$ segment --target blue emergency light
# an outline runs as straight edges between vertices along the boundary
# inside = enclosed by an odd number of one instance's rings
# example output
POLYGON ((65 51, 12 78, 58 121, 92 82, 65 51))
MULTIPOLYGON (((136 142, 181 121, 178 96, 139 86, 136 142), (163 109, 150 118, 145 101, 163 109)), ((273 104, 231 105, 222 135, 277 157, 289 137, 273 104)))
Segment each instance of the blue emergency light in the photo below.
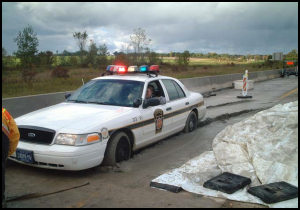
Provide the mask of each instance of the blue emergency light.
POLYGON ((106 71, 112 71, 114 67, 114 65, 108 65, 106 69, 106 71))
POLYGON ((144 66, 140 66, 139 70, 141 71, 139 72, 148 72, 149 68, 148 65, 142 65, 144 66))

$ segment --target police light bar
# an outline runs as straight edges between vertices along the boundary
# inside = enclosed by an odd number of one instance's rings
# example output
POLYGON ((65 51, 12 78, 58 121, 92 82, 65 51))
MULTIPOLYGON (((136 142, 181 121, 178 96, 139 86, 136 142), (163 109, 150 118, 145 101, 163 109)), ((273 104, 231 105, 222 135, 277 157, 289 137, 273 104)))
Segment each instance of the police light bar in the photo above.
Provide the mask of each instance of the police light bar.
POLYGON ((148 72, 149 68, 148 65, 143 65, 139 67, 139 71, 142 72, 148 72))
POLYGON ((152 73, 156 74, 159 73, 159 65, 151 65, 150 67, 147 65, 143 65, 139 67, 137 66, 129 66, 127 69, 127 66, 121 65, 108 65, 106 69, 106 71, 110 73, 111 74, 115 73, 119 74, 132 73, 152 73))
POLYGON ((112 71, 114 72, 118 72, 119 66, 113 66, 112 71))
POLYGON ((128 72, 138 72, 139 68, 138 70, 138 66, 129 66, 128 68, 128 72))
POLYGON ((118 73, 126 73, 127 71, 127 70, 126 66, 119 66, 117 70, 118 73))
POLYGON ((151 65, 149 69, 150 72, 155 72, 159 73, 159 65, 151 65))
POLYGON ((107 71, 111 73, 125 73, 127 72, 127 68, 126 66, 116 65, 109 65, 108 67, 107 65, 106 71, 107 71))
POLYGON ((112 72, 115 65, 108 65, 106 69, 106 71, 112 72))

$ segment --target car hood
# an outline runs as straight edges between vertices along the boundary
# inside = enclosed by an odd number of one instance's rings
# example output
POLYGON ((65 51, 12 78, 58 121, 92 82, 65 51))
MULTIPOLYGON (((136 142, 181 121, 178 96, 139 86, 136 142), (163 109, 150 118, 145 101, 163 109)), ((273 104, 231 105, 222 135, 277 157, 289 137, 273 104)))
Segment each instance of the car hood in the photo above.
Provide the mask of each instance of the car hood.
POLYGON ((68 103, 64 102, 59 104, 38 110, 19 117, 15 119, 18 126, 24 125, 42 127, 52 129, 57 131, 61 130, 80 131, 84 132, 96 126, 100 129, 99 126, 112 119, 123 115, 134 108, 127 107, 113 106, 94 104, 90 104, 68 103))

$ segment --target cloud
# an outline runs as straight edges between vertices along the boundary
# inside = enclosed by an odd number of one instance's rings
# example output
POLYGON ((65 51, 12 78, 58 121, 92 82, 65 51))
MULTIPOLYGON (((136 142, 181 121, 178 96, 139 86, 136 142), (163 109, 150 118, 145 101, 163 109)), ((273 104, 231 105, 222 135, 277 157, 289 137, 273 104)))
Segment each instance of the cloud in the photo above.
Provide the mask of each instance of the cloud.
POLYGON ((227 2, 218 3, 188 2, 150 2, 121 2, 115 3, 103 2, 71 2, 67 3, 59 2, 42 3, 34 2, 26 2, 16 3, 8 2, 2 4, 2 44, 9 53, 18 49, 13 41, 19 31, 29 24, 33 26, 38 35, 40 42, 39 50, 63 51, 64 49, 77 50, 76 44, 71 33, 78 31, 87 31, 89 38, 94 40, 97 45, 104 43, 108 46, 110 51, 121 50, 130 40, 129 36, 133 33, 133 29, 140 27, 146 30, 147 35, 152 39, 151 49, 160 52, 180 51, 189 50, 193 52, 212 52, 238 54, 259 53, 263 54, 281 51, 287 52, 298 47, 298 3, 272 2, 231 3, 227 2))

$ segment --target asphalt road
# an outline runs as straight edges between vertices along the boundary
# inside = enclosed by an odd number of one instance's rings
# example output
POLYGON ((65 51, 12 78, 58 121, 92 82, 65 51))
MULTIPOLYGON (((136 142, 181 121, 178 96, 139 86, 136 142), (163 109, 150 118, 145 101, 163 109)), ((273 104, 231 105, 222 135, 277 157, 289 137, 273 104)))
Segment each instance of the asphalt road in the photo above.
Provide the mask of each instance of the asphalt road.
POLYGON ((250 116, 263 109, 282 103, 298 100, 298 77, 291 76, 287 78, 281 78, 254 84, 254 90, 249 92, 254 98, 243 100, 235 98, 241 92, 233 89, 228 89, 216 92, 216 96, 206 98, 206 104, 208 108, 207 118, 193 133, 179 133, 137 152, 129 161, 123 162, 116 168, 103 167, 101 166, 88 170, 77 172, 60 171, 35 168, 10 162, 6 172, 6 191, 7 199, 12 199, 24 195, 29 195, 7 203, 7 207, 17 207, 21 208, 28 207, 42 208, 49 207, 161 207, 264 207, 258 205, 229 201, 225 199, 201 196, 187 192, 173 193, 149 187, 151 180, 171 169, 179 167, 187 161, 205 151, 212 149, 211 144, 214 137, 227 126, 250 116))

